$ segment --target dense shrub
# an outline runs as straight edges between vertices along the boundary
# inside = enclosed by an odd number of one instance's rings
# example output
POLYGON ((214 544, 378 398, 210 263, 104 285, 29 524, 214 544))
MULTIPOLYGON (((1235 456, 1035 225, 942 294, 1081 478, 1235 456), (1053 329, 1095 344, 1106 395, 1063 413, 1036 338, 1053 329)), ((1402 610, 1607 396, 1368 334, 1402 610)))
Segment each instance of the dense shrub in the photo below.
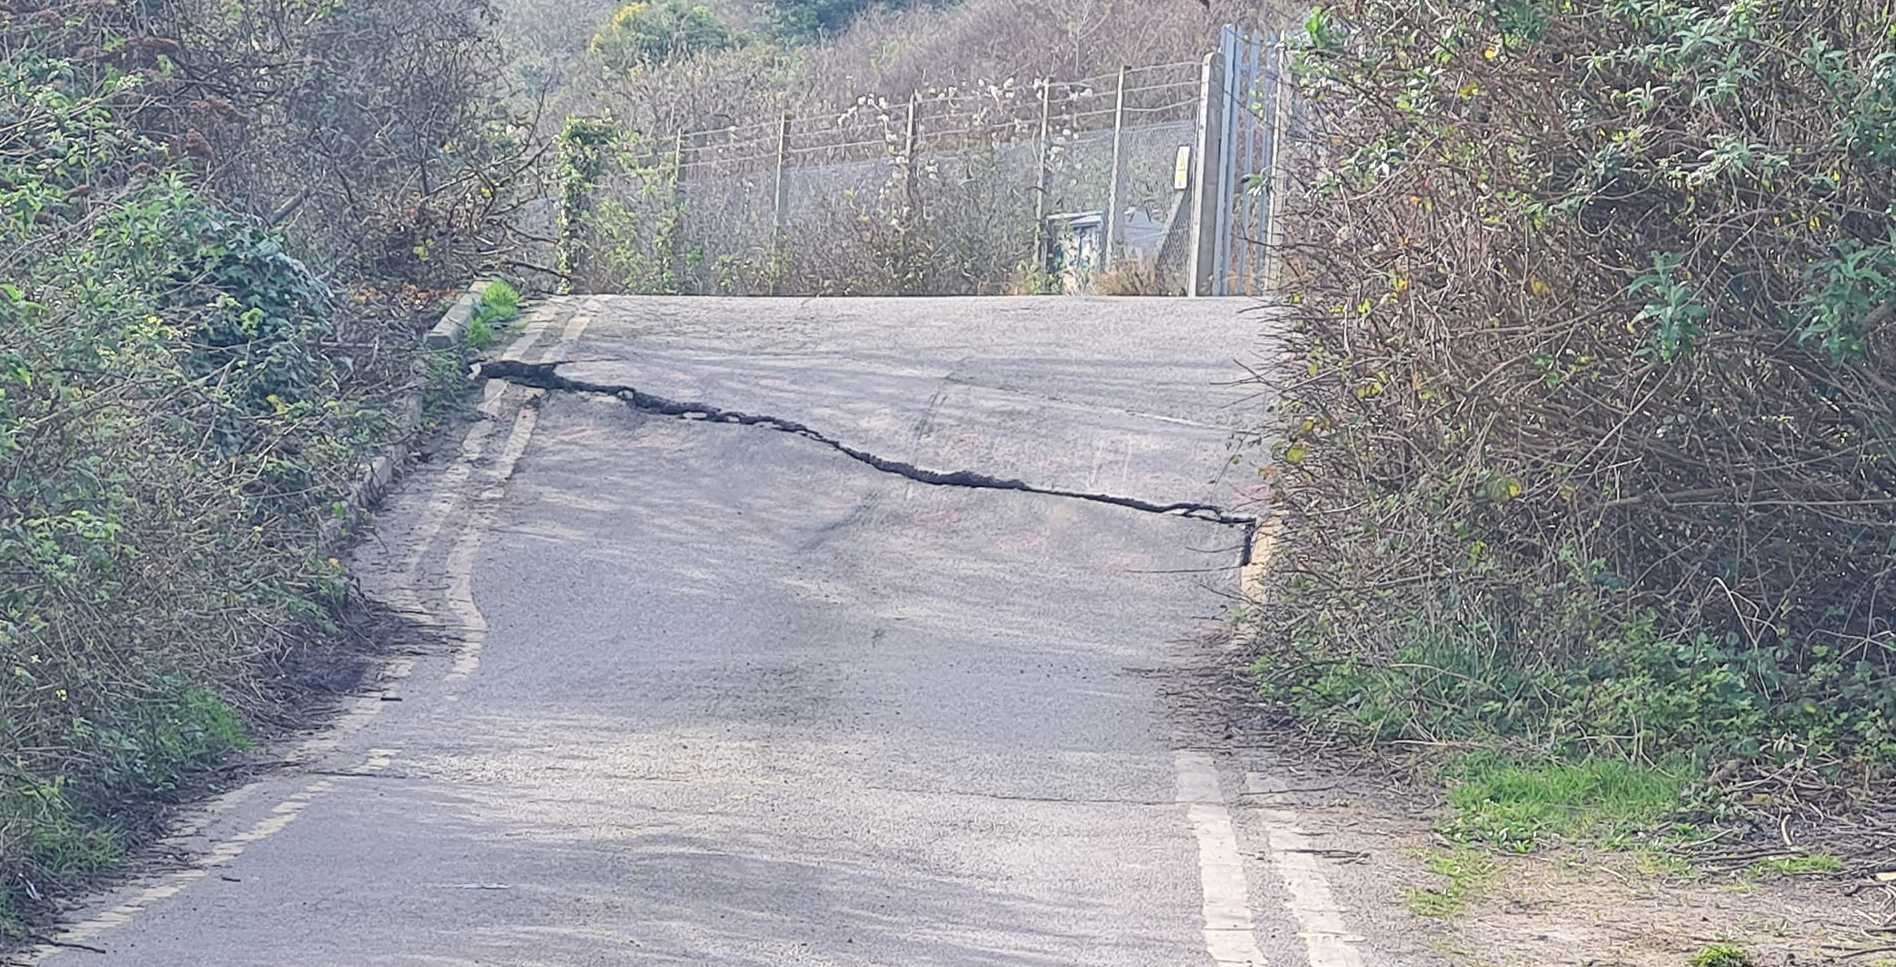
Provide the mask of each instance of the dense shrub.
POLYGON ((487 33, 494 14, 487 0, 385 0, 360 4, 311 4, 298 0, 227 3, 218 0, 182 0, 129 4, 21 0, 0 10, 0 49, 63 58, 76 78, 99 84, 125 74, 141 80, 135 94, 114 104, 130 126, 194 169, 206 190, 279 229, 323 269, 438 284, 463 281, 470 271, 515 248, 518 210, 533 193, 515 191, 539 155, 525 127, 493 85, 504 69, 504 54, 487 33))
MULTIPOLYGON (((771 0, 772 15, 779 29, 788 36, 807 39, 840 33, 857 17, 872 9, 899 9, 922 5, 930 0, 771 0)), ((931 0, 936 7, 945 5, 949 0, 931 0)))
POLYGON ((0 415, 0 882, 7 893, 97 871, 126 845, 118 817, 129 798, 173 790, 185 773, 244 743, 244 725, 229 703, 256 705, 274 666, 327 616, 342 590, 342 573, 315 552, 317 527, 351 480, 361 452, 387 433, 387 420, 345 390, 345 373, 325 348, 338 304, 329 287, 253 217, 222 208, 166 160, 162 146, 123 124, 115 108, 143 84, 132 74, 96 85, 82 64, 21 58, 0 63, 0 181, 0 415))
POLYGON ((621 72, 671 61, 693 54, 710 53, 736 46, 739 40, 732 30, 704 6, 681 0, 660 0, 655 3, 631 3, 620 8, 594 36, 589 49, 610 71, 621 72))
POLYGON ((150 799, 173 795, 192 773, 246 742, 247 725, 291 697, 286 662, 334 640, 346 578, 319 541, 368 452, 390 434, 382 403, 412 390, 426 290, 519 259, 520 218, 540 151, 490 82, 501 63, 483 0, 390 0, 368 4, 170 0, 133 4, 25 0, 0 7, 0 331, 0 944, 18 929, 21 910, 110 865, 143 834, 150 799))
POLYGON ((1268 606, 1280 617, 1269 683, 1308 712, 1389 738, 1430 741, 1485 735, 1539 748, 1647 756, 1673 749, 1722 757, 1896 763, 1896 637, 1889 618, 1896 547, 1896 328, 1896 52, 1887 4, 1817 0, 1768 5, 1742 0, 1505 0, 1450 8, 1343 0, 1312 15, 1300 64, 1310 140, 1292 184, 1306 185, 1286 248, 1296 370, 1278 382, 1288 433, 1277 454, 1288 533, 1268 606))

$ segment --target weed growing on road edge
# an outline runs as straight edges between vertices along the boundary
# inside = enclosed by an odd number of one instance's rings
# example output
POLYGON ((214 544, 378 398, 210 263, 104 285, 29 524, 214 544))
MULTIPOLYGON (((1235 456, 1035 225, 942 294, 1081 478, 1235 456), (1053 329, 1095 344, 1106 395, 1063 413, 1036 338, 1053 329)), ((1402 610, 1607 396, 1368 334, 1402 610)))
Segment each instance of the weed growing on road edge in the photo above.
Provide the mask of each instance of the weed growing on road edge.
POLYGON ((1452 850, 1436 851, 1426 855, 1425 865, 1429 871, 1445 880, 1443 886, 1432 888, 1420 888, 1409 890, 1406 897, 1409 910, 1416 915, 1433 919, 1448 920, 1460 915, 1489 888, 1498 872, 1497 864, 1491 857, 1474 848, 1459 847, 1452 850))
POLYGON ((1775 879, 1805 876, 1823 876, 1839 874, 1845 869, 1840 858, 1830 853, 1813 853, 1797 856, 1775 857, 1757 861, 1745 869, 1745 876, 1756 879, 1775 879))
POLYGON ((1755 961, 1747 951, 1739 946, 1728 944, 1715 944, 1702 950, 1691 959, 1689 967, 1755 967, 1755 961))
POLYGON ((1117 265, 1112 270, 1099 274, 1094 280, 1094 289, 1099 295, 1125 297, 1177 295, 1166 284, 1159 267, 1153 262, 1148 260, 1117 265))
POLYGON ((477 351, 488 349, 498 342, 500 329, 520 317, 521 296, 517 289, 505 280, 495 280, 486 287, 468 326, 465 339, 468 346, 477 351))

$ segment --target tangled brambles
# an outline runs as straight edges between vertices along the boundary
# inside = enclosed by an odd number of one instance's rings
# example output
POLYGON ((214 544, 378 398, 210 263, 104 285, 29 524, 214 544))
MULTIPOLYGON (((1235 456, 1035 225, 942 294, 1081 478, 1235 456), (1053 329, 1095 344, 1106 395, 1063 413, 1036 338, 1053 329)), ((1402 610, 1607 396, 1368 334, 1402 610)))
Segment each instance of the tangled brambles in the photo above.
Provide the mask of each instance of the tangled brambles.
POLYGON ((1298 71, 1307 97, 1300 202, 1285 249, 1298 367, 1278 387, 1288 432, 1276 455, 1291 532, 1269 605, 1284 616, 1267 685, 1309 716, 1381 739, 1475 739, 1520 750, 1728 764, 1795 760, 1861 781, 1896 764, 1896 638, 1890 623, 1896 543, 1896 330, 1896 60, 1889 5, 1815 0, 1767 9, 1758 3, 1594 0, 1562 5, 1520 0, 1452 9, 1344 1, 1311 17, 1298 71))
POLYGON ((0 946, 19 937, 22 916, 117 860, 147 832, 154 804, 182 795, 196 773, 245 743, 252 724, 283 712, 304 656, 334 646, 348 583, 342 566, 323 549, 366 455, 391 437, 390 400, 414 390, 426 285, 464 278, 510 253, 512 182, 536 157, 482 81, 496 60, 480 29, 489 13, 484 3, 420 0, 303 10, 265 3, 72 4, 26 0, 0 9, 0 231, 0 946))

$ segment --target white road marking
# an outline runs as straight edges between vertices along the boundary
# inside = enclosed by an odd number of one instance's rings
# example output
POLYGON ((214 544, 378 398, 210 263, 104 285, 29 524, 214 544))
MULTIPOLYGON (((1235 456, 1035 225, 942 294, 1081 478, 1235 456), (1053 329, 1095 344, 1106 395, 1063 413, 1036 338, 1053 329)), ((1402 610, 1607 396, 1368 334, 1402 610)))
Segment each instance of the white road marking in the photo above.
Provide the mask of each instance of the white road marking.
POLYGON ((583 336, 596 314, 603 310, 604 304, 600 299, 595 298, 588 301, 570 317, 557 344, 541 356, 541 362, 554 362, 563 361, 565 357, 583 336))
MULTIPOLYGON (((64 944, 91 944, 103 934, 128 922, 150 906, 177 895, 198 881, 205 879, 213 869, 228 864, 244 853, 249 846, 279 832, 295 821, 315 801, 336 787, 335 779, 322 779, 310 783, 275 807, 249 829, 220 843, 192 868, 172 872, 115 907, 62 930, 56 939, 64 944)), ((387 768, 396 753, 385 749, 373 749, 359 770, 364 773, 377 773, 387 768)), ((27 964, 39 964, 72 948, 43 943, 25 954, 27 964)))
POLYGON ((384 687, 372 693, 356 696, 349 704, 345 712, 321 731, 300 743, 288 758, 298 764, 307 764, 336 751, 344 737, 359 731, 388 706, 383 695, 393 694, 393 686, 410 677, 417 662, 412 658, 402 658, 387 662, 382 668, 379 681, 384 687))
POLYGON ((537 426, 537 410, 523 406, 516 415, 513 429, 495 467, 492 486, 475 496, 478 508, 457 539, 444 564, 451 581, 444 604, 457 620, 460 640, 452 666, 445 679, 449 683, 460 682, 478 670, 488 631, 488 624, 475 599, 473 587, 474 564, 494 521, 494 506, 504 494, 504 484, 511 477, 537 426))
MULTIPOLYGON (((418 591, 422 568, 428 552, 462 501, 466 482, 497 429, 497 424, 490 418, 473 427, 463 439, 460 458, 443 473, 422 516, 421 524, 411 537, 404 567, 387 593, 388 604, 403 613, 419 616, 427 611, 418 591)), ((547 305, 531 313, 523 333, 502 353, 502 360, 522 361, 530 349, 537 344, 556 316, 557 305, 547 305)), ((481 408, 485 415, 496 404, 498 392, 506 386, 490 383, 481 408)))
MULTIPOLYGON (((516 414, 514 426, 493 468, 489 486, 472 497, 476 510, 465 524, 444 565, 450 579, 445 606, 459 622, 461 642, 445 681, 456 685, 477 672, 487 638, 488 624, 474 597, 473 574, 476 559, 494 523, 498 503, 527 448, 537 424, 538 409, 523 405, 516 414)), ((543 362, 561 359, 579 342, 600 307, 596 302, 589 302, 569 319, 557 344, 541 357, 543 362)), ((491 418, 497 416, 511 384, 489 382, 490 395, 481 410, 491 418)), ((526 390, 527 399, 542 397, 544 390, 526 390)))
MULTIPOLYGON (((216 844, 191 868, 170 873, 111 909, 63 929, 55 939, 64 944, 86 944, 159 902, 177 895, 218 867, 234 861, 251 845, 284 830, 314 802, 337 787, 332 778, 313 781, 278 804, 250 828, 216 844)), ((504 409, 509 385, 489 382, 480 410, 488 419, 471 430, 463 442, 459 460, 445 472, 413 538, 403 571, 389 595, 391 605, 417 615, 425 610, 416 587, 427 550, 449 521, 467 482, 499 427, 494 421, 504 409)), ((289 758, 306 764, 334 752, 344 738, 359 731, 386 707, 385 688, 353 699, 343 714, 320 734, 299 743, 289 758)), ((165 839, 166 843, 179 844, 200 834, 213 820, 250 798, 263 786, 260 780, 213 800, 197 817, 165 839)), ((529 440, 537 414, 524 406, 518 414, 495 474, 496 486, 509 479, 529 440)), ((538 342, 555 314, 544 309, 532 315, 523 334, 502 356, 516 361, 538 342)), ((379 680, 386 686, 406 680, 417 666, 414 658, 401 658, 385 663, 379 680)), ((569 351, 590 323, 590 311, 570 319, 554 352, 569 351)), ((368 775, 388 768, 394 752, 373 748, 357 771, 368 775)), ((26 964, 40 963, 72 948, 45 943, 25 953, 26 964)), ((464 675, 465 652, 447 675, 450 680, 464 675)), ((467 531, 484 531, 491 523, 489 513, 467 531)), ((478 496, 484 499, 495 493, 491 488, 478 496)), ((478 647, 471 661, 478 664, 478 647)))
MULTIPOLYGON (((1341 906, 1336 902, 1325 871, 1309 837, 1301 831, 1299 817, 1291 810, 1275 807, 1261 807, 1252 814, 1266 826, 1270 862, 1288 897, 1288 907, 1297 921, 1311 967, 1362 967, 1363 960, 1356 946, 1362 939, 1348 932, 1341 906)), ((1246 774, 1246 793, 1265 794, 1282 789, 1262 775, 1246 774)))
MULTIPOLYGON (((1251 813, 1265 826, 1270 863, 1288 898, 1287 905, 1296 921, 1310 967, 1362 967, 1363 961, 1356 945, 1362 941, 1347 931, 1343 908, 1336 902, 1326 874, 1307 835, 1301 832, 1299 818, 1292 810, 1266 806, 1251 813)), ((1253 538, 1251 563, 1240 572, 1240 594, 1251 604, 1261 603, 1264 585, 1282 527, 1282 518, 1271 514, 1260 521, 1253 538)), ((1255 773, 1246 773, 1246 793, 1267 793, 1276 789, 1268 778, 1255 773)))
POLYGON ((1208 953, 1216 964, 1262 967, 1266 962, 1256 942, 1254 920, 1248 904, 1249 890, 1231 816, 1222 796, 1217 770, 1209 754, 1191 749, 1175 752, 1176 801, 1187 805, 1187 817, 1199 845, 1199 862, 1203 893, 1203 932, 1208 953))

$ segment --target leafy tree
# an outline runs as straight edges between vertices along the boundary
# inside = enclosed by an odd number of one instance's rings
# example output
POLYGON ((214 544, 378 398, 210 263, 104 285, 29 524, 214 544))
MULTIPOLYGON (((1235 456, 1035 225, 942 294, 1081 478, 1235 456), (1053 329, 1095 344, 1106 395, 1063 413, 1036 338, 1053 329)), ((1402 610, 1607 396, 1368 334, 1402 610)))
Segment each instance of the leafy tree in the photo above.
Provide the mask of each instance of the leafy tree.
POLYGON ((944 0, 772 0, 773 16, 779 30, 787 36, 800 39, 809 39, 841 32, 858 16, 872 8, 899 10, 925 4, 938 6, 945 5, 944 0))
POLYGON ((613 15, 594 37, 590 49, 612 70, 621 71, 668 62, 691 54, 718 51, 737 46, 740 38, 706 7, 681 0, 627 3, 613 15))

